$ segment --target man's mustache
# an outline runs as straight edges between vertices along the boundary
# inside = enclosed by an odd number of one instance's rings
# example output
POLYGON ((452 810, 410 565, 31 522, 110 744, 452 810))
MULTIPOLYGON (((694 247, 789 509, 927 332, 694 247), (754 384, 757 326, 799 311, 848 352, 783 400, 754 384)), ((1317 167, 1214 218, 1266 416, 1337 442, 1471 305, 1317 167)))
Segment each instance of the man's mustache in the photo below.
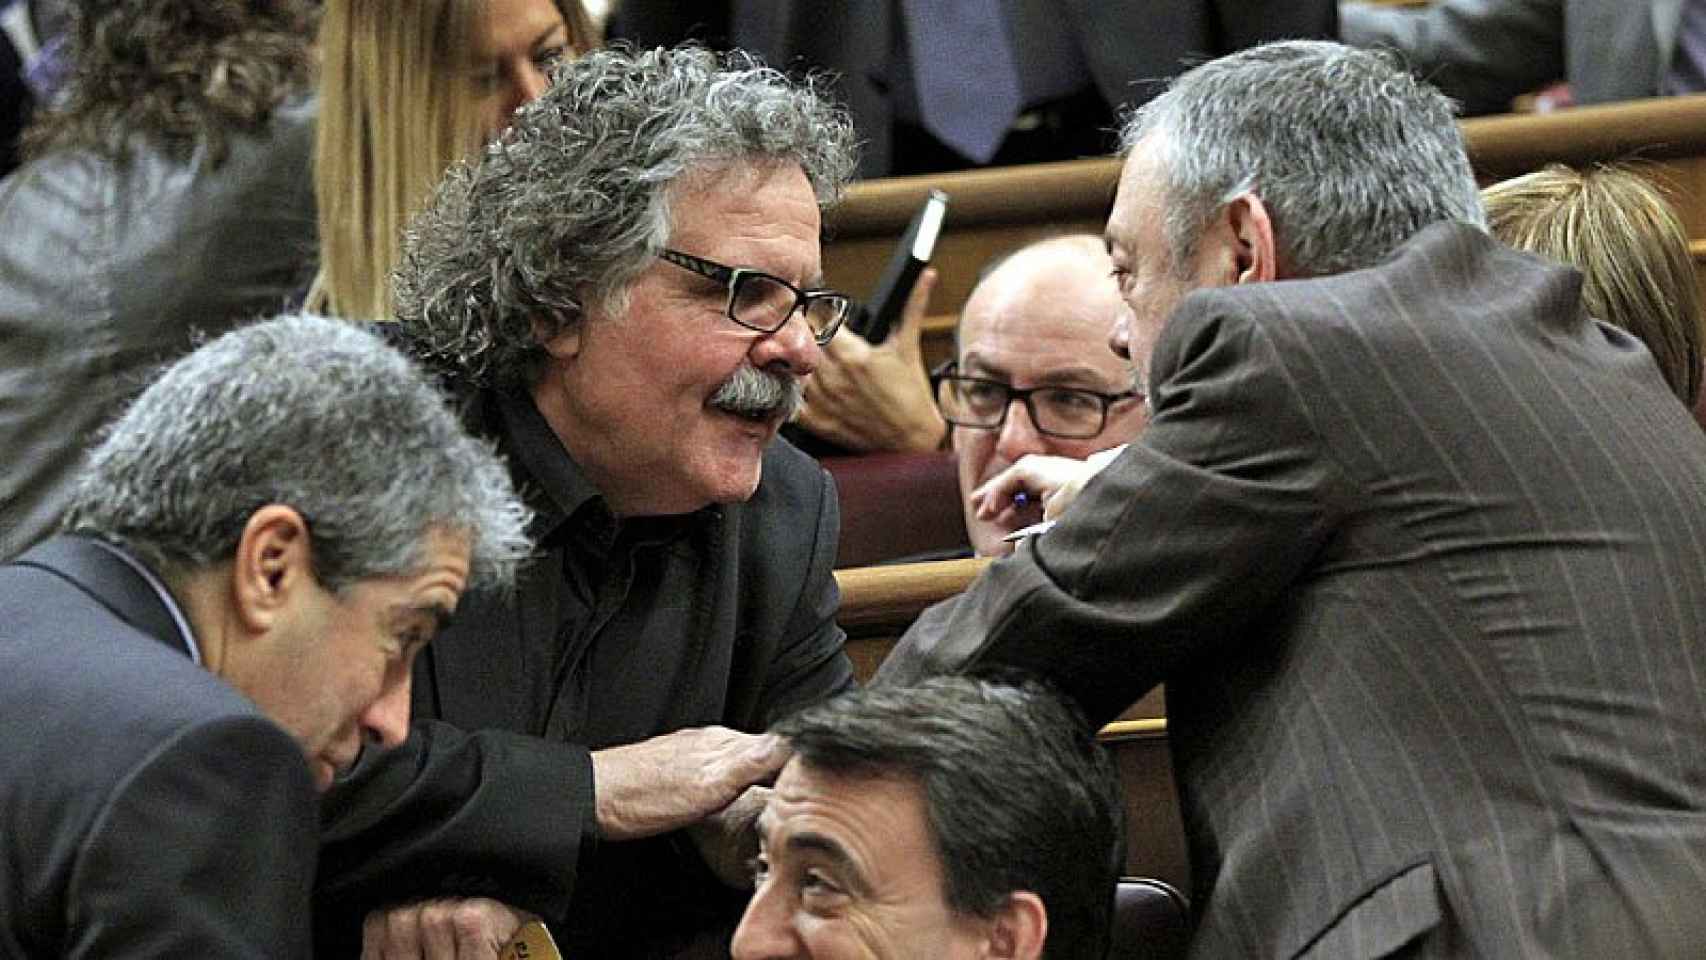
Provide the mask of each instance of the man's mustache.
POLYGON ((800 404, 801 390, 799 379, 790 373, 770 371, 743 364, 715 391, 709 402, 711 407, 734 414, 754 418, 765 418, 778 415, 784 421, 792 419, 800 404))

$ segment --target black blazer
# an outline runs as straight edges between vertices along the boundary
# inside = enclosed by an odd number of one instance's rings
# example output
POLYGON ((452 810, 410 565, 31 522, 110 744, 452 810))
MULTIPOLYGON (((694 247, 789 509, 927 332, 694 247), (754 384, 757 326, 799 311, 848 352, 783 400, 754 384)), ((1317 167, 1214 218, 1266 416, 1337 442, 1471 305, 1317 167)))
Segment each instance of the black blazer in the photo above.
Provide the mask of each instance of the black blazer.
POLYGON ((178 630, 152 588, 119 558, 89 540, 64 536, 45 542, 0 569, 0 825, 0 957, 304 957, 310 953, 309 907, 317 844, 316 793, 301 747, 238 692, 195 664, 182 647, 178 630))
POLYGON ((1194 292, 1171 318, 1152 355, 1154 418, 1143 436, 1092 483, 1058 526, 981 576, 949 615, 908 636, 884 677, 996 663, 1040 669, 1064 685, 1103 722, 1162 680, 1200 913, 1194 956, 1380 956, 1409 943, 1424 956, 1693 956, 1706 941, 1706 685, 1706 440, 1633 337, 1584 316, 1576 273, 1509 251, 1467 226, 1432 226, 1381 267, 1329 278, 1194 292))

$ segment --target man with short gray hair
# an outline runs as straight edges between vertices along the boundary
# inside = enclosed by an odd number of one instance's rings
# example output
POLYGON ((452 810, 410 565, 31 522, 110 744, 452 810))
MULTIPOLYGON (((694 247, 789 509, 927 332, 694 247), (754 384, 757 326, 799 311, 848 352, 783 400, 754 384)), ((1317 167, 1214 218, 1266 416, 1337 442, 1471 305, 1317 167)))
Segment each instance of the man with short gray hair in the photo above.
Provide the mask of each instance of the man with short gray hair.
POLYGON ((495 455, 465 433, 443 398, 401 355, 372 335, 338 321, 290 316, 229 332, 172 365, 111 427, 70 501, 62 533, 0 568, 0 725, 8 734, 0 759, 0 954, 8 956, 306 956, 317 834, 315 797, 369 745, 393 747, 407 736, 411 661, 471 590, 504 588, 528 551, 526 511, 495 455))
MULTIPOLYGON (((1288 42, 1229 56, 1194 69, 1135 116, 1106 236, 1118 284, 1133 312, 1114 327, 1112 345, 1150 385, 1151 419, 1144 433, 1086 486, 1055 526, 985 572, 947 616, 908 636, 881 674, 884 682, 990 664, 1040 671, 1066 688, 1100 724, 1163 681, 1199 913, 1194 956, 1687 956, 1706 940, 1706 917, 1695 904, 1706 874, 1706 736, 1706 526, 1706 441, 1636 340, 1587 316, 1575 272, 1506 249, 1484 234, 1474 181, 1448 101, 1384 56, 1328 43, 1288 42), (1144 334, 1157 334, 1148 358, 1130 348, 1144 334)), ((1016 466, 1006 494, 1030 484, 1016 466)))
POLYGON ((550 86, 479 159, 454 169, 408 235, 397 283, 397 315, 409 344, 467 399, 470 421, 497 441, 535 508, 542 555, 506 601, 483 605, 423 657, 416 675, 417 733, 403 750, 366 764, 332 796, 322 889, 324 954, 351 952, 358 933, 372 953, 409 954, 480 928, 463 950, 493 950, 517 916, 458 919, 442 908, 446 898, 492 897, 544 916, 571 956, 659 956, 726 939, 743 897, 713 880, 744 875, 737 849, 762 801, 750 788, 774 775, 786 751, 763 731, 777 718, 851 685, 831 573, 838 527, 834 489, 822 469, 775 437, 850 302, 821 284, 821 208, 836 198, 853 171, 852 130, 816 92, 743 59, 690 49, 594 52, 558 67, 550 86), (517 831, 530 834, 533 849, 522 858, 487 840, 517 831))

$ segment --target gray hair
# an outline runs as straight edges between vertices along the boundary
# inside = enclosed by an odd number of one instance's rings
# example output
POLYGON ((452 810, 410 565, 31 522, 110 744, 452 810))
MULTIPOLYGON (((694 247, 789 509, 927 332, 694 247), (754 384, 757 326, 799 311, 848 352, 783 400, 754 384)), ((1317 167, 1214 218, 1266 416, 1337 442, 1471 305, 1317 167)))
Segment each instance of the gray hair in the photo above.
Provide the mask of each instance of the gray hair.
POLYGON ((462 383, 530 386, 546 357, 538 338, 553 336, 579 322, 586 304, 620 312, 631 284, 666 244, 670 231, 670 187, 690 172, 775 163, 800 165, 823 207, 837 200, 855 168, 854 134, 845 114, 819 93, 815 81, 794 82, 741 53, 720 55, 692 46, 635 53, 621 48, 595 51, 558 66, 546 93, 517 113, 513 126, 476 160, 453 167, 431 202, 405 233, 402 262, 395 275, 396 309, 416 354, 462 383))
POLYGON ((531 516, 515 494, 506 469, 490 449, 466 433, 443 397, 403 355, 371 333, 339 320, 310 316, 286 316, 233 330, 177 361, 143 392, 106 434, 76 490, 62 527, 123 545, 169 576, 193 572, 231 558, 252 512, 271 503, 293 507, 309 525, 315 577, 335 591, 367 578, 411 573, 424 567, 429 534, 443 533, 467 539, 471 552, 470 589, 511 585, 516 564, 531 552, 525 531, 531 516))
POLYGON ((1175 266, 1181 269, 1195 257, 1197 238, 1213 214, 1243 192, 1255 192, 1272 214, 1281 262, 1297 275, 1326 275, 1373 265, 1428 224, 1453 219, 1484 227, 1484 217, 1451 100, 1409 74, 1390 53, 1355 49, 1328 41, 1284 41, 1249 49, 1201 65, 1179 77, 1166 92, 1134 112, 1121 131, 1124 153, 1146 140, 1156 146, 1165 183, 1166 235, 1175 266))
POLYGON ((943 873, 947 906, 963 916, 991 917, 1014 892, 1031 891, 1041 896, 1049 916, 1045 956, 1054 960, 1102 960, 1106 952, 1117 878, 1124 859, 1123 813, 1117 776, 1083 716, 1047 687, 1032 679, 941 676, 909 686, 876 686, 838 696, 781 721, 773 729, 788 740, 797 759, 807 767, 845 776, 877 778, 905 777, 918 783, 924 793, 926 821, 943 873))

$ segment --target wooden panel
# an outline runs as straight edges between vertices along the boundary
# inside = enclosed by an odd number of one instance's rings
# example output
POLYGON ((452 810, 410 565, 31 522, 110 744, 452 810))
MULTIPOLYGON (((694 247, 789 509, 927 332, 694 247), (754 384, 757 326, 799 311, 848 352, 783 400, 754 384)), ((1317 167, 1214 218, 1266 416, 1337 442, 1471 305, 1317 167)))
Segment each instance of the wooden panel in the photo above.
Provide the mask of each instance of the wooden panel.
POLYGON ((1167 740, 1164 720, 1150 720, 1141 729, 1135 724, 1117 724, 1103 730, 1099 738, 1112 758, 1120 780, 1127 827, 1126 867, 1128 875, 1152 877, 1167 881, 1183 891, 1191 890, 1188 852, 1167 740))
POLYGON ((1636 158, 1668 160, 1706 156, 1706 95, 1691 95, 1576 108, 1541 114, 1503 115, 1473 118, 1461 122, 1472 163, 1480 176, 1497 179, 1532 170, 1551 162, 1578 164, 1636 158))

